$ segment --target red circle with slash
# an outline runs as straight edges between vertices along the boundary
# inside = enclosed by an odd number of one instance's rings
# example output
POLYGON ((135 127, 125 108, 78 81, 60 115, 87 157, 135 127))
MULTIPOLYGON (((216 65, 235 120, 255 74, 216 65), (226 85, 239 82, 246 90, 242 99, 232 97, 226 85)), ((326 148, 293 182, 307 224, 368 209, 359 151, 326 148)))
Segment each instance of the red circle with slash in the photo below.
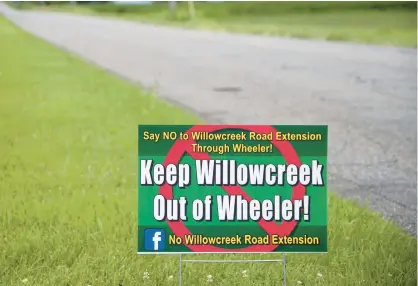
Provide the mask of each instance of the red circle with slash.
MULTIPOLYGON (((191 132, 214 132, 226 129, 236 129, 254 132, 261 134, 275 133, 277 130, 271 126, 257 125, 195 125, 185 132, 189 135, 189 140, 177 140, 169 151, 164 162, 164 166, 171 164, 178 164, 185 152, 196 160, 210 160, 210 156, 205 153, 196 153, 192 151, 192 144, 196 142, 191 139, 191 132)), ((271 244, 265 245, 253 245, 242 248, 234 249, 230 249, 209 245, 186 245, 192 252, 203 253, 237 253, 272 252, 279 246, 271 244)), ((281 237, 290 235, 297 225, 298 222, 293 220, 289 221, 284 221, 279 224, 273 221, 268 222, 262 219, 257 222, 264 231, 270 235, 275 234, 281 237)), ((301 164, 300 159, 290 142, 272 140, 271 142, 283 156, 287 164, 295 164, 298 168, 301 164)), ((192 234, 182 221, 167 221, 168 225, 176 236, 181 237, 184 242, 184 237, 192 234)), ((252 199, 238 186, 221 186, 228 195, 240 195, 249 202, 252 199)), ((299 183, 292 187, 292 201, 297 200, 302 200, 306 192, 306 187, 299 183)), ((173 187, 167 184, 160 186, 160 194, 167 199, 173 199, 173 187)))

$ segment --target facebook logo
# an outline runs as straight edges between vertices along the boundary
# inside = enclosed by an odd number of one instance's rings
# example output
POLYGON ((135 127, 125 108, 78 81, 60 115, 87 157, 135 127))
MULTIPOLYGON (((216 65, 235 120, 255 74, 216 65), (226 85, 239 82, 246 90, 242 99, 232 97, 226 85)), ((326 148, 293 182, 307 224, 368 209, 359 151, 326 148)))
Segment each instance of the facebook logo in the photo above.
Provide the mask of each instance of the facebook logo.
POLYGON ((145 242, 144 244, 145 250, 159 251, 164 250, 165 246, 165 231, 162 229, 145 229, 144 232, 145 242))

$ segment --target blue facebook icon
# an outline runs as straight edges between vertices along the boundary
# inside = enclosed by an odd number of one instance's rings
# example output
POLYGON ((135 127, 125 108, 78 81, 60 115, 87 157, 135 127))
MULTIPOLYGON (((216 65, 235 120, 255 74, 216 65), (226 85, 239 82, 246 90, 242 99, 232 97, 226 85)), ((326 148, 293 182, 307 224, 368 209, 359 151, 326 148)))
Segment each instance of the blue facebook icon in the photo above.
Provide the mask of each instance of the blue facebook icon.
POLYGON ((162 229, 145 229, 144 232, 145 241, 144 244, 145 250, 149 250, 156 251, 164 250, 165 246, 165 231, 162 229))

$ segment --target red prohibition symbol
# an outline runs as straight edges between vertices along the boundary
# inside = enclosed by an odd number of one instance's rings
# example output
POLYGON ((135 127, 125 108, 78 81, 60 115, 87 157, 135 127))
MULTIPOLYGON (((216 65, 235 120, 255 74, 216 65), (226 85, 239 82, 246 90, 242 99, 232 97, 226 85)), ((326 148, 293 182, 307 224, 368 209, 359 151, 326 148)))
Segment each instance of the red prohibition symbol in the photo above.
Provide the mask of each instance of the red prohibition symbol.
MULTIPOLYGON (((255 125, 195 125, 185 132, 189 135, 188 140, 177 140, 169 151, 164 162, 164 166, 171 164, 178 164, 184 153, 188 154, 195 160, 209 160, 212 158, 206 153, 196 153, 192 151, 192 144, 196 143, 192 139, 191 132, 214 132, 226 129, 235 129, 249 131, 264 134, 273 132, 274 134, 277 130, 271 126, 255 125)), ((208 245, 186 245, 193 252, 207 253, 226 252, 272 252, 279 246, 271 244, 267 245, 254 245, 236 249, 228 249, 220 247, 208 245)), ((290 235, 297 225, 297 221, 284 221, 279 224, 273 221, 268 222, 262 219, 257 222, 264 231, 269 235, 276 234, 280 236, 286 236, 290 235)), ((272 140, 271 142, 283 156, 287 164, 295 164, 298 168, 301 164, 301 161, 293 147, 288 141, 280 141, 272 140)), ((188 229, 182 221, 167 221, 168 225, 175 235, 183 239, 187 235, 192 235, 191 231, 188 229)), ((240 195, 249 202, 251 199, 247 193, 238 186, 221 186, 228 195, 240 195)), ((292 187, 292 201, 297 200, 302 200, 306 192, 306 187, 298 183, 297 185, 292 187)), ((167 199, 173 199, 173 187, 167 184, 160 186, 160 194, 167 199)))

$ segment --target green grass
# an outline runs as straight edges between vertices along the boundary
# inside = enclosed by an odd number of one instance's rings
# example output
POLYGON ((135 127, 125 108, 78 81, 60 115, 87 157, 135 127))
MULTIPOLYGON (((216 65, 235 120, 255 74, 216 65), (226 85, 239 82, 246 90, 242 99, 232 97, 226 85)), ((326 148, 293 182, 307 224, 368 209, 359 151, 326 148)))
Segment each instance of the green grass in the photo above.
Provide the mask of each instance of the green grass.
MULTIPOLYGON (((0 37, 2 41, 0 52, 0 188, 0 285, 66 285, 116 285, 120 279, 126 285, 177 285, 178 256, 136 256, 136 249, 137 129, 137 124, 187 124, 200 123, 197 118, 163 102, 152 95, 101 70, 26 33, 0 17, 0 37), (150 281, 143 281, 144 271, 149 272, 150 281)), ((299 280, 306 285, 416 285, 417 253, 417 240, 377 215, 330 194, 329 203, 329 254, 288 254, 288 285, 296 285, 299 280)), ((204 285, 208 274, 214 275, 214 285, 280 285, 281 267, 275 264, 188 264, 183 267, 184 285, 204 285), (243 278, 240 272, 248 269, 249 277, 243 278)), ((245 258, 257 258, 261 255, 246 255, 245 258)), ((219 257, 214 254, 201 257, 219 257)))
MULTIPOLYGON (((196 19, 189 20, 187 3, 179 3, 175 15, 170 14, 167 3, 155 3, 151 5, 86 4, 82 5, 53 4, 40 8, 60 11, 64 11, 94 15, 101 15, 161 24, 179 26, 189 28, 230 31, 240 33, 246 33, 305 38, 314 38, 328 40, 412 47, 417 47, 417 2, 393 2, 251 2, 195 3, 196 13, 196 19)), ((33 4, 20 4, 22 9, 33 8, 33 4)))

